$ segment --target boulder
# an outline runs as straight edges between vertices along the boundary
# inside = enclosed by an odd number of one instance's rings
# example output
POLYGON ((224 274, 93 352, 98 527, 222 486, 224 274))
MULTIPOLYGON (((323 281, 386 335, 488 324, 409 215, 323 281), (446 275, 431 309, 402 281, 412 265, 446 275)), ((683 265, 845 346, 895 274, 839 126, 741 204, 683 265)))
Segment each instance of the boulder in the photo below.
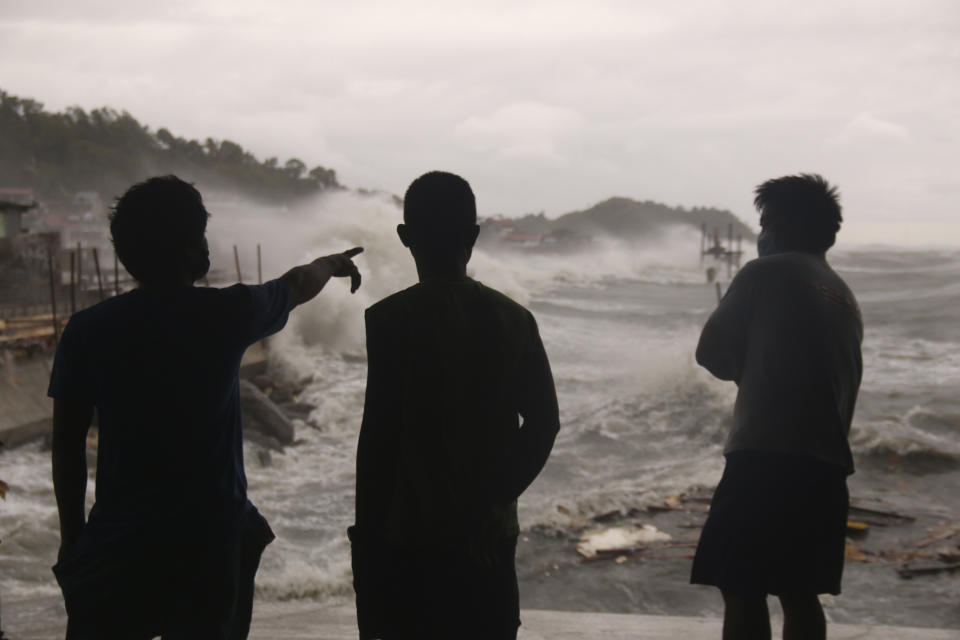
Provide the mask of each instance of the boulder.
POLYGON ((266 436, 274 439, 282 445, 288 445, 293 443, 295 436, 294 425, 274 403, 255 385, 247 380, 240 379, 240 398, 243 415, 243 423, 244 431, 255 430, 266 436))

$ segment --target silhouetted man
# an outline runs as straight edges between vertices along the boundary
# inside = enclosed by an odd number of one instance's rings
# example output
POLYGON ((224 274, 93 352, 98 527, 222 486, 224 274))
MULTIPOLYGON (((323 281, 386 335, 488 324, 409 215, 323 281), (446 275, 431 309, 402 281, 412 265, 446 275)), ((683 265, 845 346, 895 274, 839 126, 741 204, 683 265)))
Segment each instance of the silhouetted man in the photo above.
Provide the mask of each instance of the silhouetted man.
POLYGON ((854 295, 825 259, 842 221, 836 190, 818 175, 802 175, 772 179, 757 187, 755 203, 761 214, 757 259, 745 265, 704 327, 696 353, 697 361, 717 377, 738 383, 733 425, 725 446, 726 466, 714 496, 695 557, 691 582, 719 586, 725 602, 724 640, 769 639, 771 635, 766 595, 778 595, 784 609, 784 640, 826 638, 826 623, 817 594, 840 592, 848 501, 846 476, 854 471, 848 436, 862 372, 862 320, 854 295))
POLYGON ((550 368, 533 315, 509 298, 467 277, 466 268, 478 231, 474 196, 467 181, 450 173, 430 172, 413 181, 404 198, 404 222, 397 229, 401 242, 412 251, 420 283, 384 299, 367 310, 368 383, 357 456, 356 525, 350 530, 360 638, 474 638, 492 640, 515 638, 520 621, 515 555, 518 532, 517 499, 544 466, 559 428, 557 401, 550 368))
POLYGON ((58 347, 48 395, 54 397, 53 476, 61 529, 61 547, 54 571, 63 591, 68 617, 67 639, 152 638, 242 639, 247 637, 251 615, 254 577, 263 548, 274 538, 269 526, 247 498, 242 447, 238 373, 243 352, 249 345, 283 328, 291 308, 314 297, 332 276, 350 276, 352 292, 360 285, 360 275, 350 259, 362 249, 317 259, 261 286, 237 285, 223 289, 193 287, 210 267, 205 232, 208 215, 198 190, 174 176, 152 178, 129 189, 116 203, 109 223, 117 256, 139 284, 138 288, 79 312, 70 319, 58 347), (95 502, 85 523, 86 436, 96 409, 99 430, 95 502))

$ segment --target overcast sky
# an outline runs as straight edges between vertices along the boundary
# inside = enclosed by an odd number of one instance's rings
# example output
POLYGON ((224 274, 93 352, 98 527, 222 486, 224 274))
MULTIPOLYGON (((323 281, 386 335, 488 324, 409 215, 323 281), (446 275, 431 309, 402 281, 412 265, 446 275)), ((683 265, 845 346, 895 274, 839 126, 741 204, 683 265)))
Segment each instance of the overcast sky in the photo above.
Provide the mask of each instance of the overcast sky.
POLYGON ((794 172, 819 172, 840 186, 846 220, 842 241, 960 244, 960 170, 960 3, 955 0, 729 0, 456 1, 180 0, 0 0, 0 89, 40 100, 50 109, 109 106, 129 112, 153 129, 164 126, 182 137, 232 139, 262 158, 277 156, 335 168, 343 184, 402 193, 412 178, 435 167, 463 174, 473 185, 482 214, 516 215, 543 210, 552 217, 616 195, 688 206, 705 205, 727 208, 754 224, 750 190, 767 178, 794 172))

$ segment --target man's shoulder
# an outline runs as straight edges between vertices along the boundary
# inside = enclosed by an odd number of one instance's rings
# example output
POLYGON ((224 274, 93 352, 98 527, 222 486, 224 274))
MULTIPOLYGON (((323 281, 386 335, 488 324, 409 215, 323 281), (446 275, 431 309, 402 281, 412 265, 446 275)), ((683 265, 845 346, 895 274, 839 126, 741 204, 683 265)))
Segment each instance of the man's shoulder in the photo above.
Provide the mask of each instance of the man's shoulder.
POLYGON ((762 281, 775 280, 781 285, 785 279, 797 278, 805 280, 832 272, 823 258, 815 255, 801 252, 784 252, 756 258, 746 263, 738 272, 736 278, 741 281, 754 283, 762 281))
POLYGON ((139 290, 135 289, 113 297, 108 298, 82 310, 77 311, 70 316, 68 323, 74 331, 97 326, 114 319, 122 320, 123 316, 138 305, 142 294, 139 290))
POLYGON ((478 294, 483 300, 487 304, 501 308, 506 312, 525 317, 532 315, 528 309, 505 294, 480 282, 474 281, 478 294))
MULTIPOLYGON (((424 305, 429 305, 431 300, 435 300, 435 292, 433 288, 419 283, 384 298, 367 308, 366 315, 368 322, 391 318, 403 313, 408 308, 416 309, 424 305)), ((457 286, 462 286, 461 292, 467 294, 460 299, 473 299, 475 303, 487 308, 494 309, 502 314, 526 319, 532 315, 526 308, 501 292, 472 279, 468 278, 457 286)))
POLYGON ((368 307, 365 312, 368 318, 372 316, 377 317, 388 315, 398 312, 415 294, 418 284, 407 288, 389 295, 368 307))

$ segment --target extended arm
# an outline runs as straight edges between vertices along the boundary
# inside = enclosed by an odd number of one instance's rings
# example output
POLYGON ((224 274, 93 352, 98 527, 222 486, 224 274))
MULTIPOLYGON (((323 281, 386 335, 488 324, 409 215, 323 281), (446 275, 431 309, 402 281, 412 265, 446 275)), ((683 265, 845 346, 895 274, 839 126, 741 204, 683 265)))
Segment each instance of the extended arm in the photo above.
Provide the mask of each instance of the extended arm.
POLYGON ((87 480, 86 439, 93 413, 93 404, 84 401, 55 399, 53 417, 52 462, 54 488, 59 515, 61 536, 60 556, 76 542, 84 525, 85 517, 85 499, 87 480))
POLYGON ((351 259, 363 251, 361 247, 356 247, 339 254, 333 254, 319 258, 308 264, 295 267, 291 269, 279 278, 287 285, 290 292, 291 308, 310 300, 320 292, 331 277, 351 277, 351 293, 355 292, 361 284, 361 275, 351 259))

